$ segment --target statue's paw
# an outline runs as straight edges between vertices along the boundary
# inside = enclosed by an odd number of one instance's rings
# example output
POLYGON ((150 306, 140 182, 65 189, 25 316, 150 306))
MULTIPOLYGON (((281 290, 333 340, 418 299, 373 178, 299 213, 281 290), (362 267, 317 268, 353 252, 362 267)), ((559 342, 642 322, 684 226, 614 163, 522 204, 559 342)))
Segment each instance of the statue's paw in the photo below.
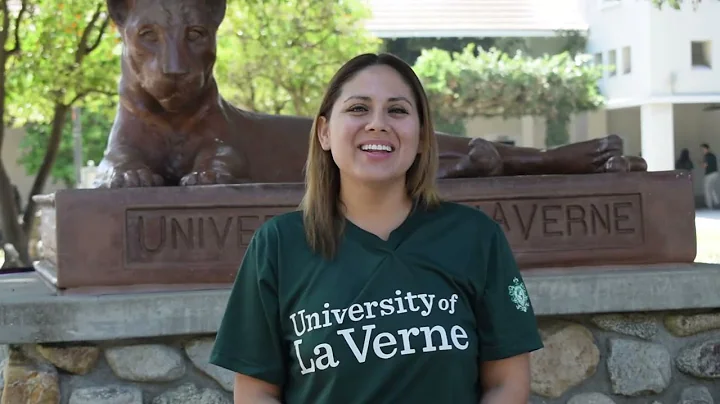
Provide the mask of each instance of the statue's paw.
POLYGON ((630 171, 633 171, 646 172, 648 167, 645 159, 639 156, 623 156, 629 161, 630 167, 630 171))
POLYGON ((607 160, 601 170, 601 172, 620 172, 643 171, 647 171, 647 163, 643 158, 635 156, 614 156, 607 160))
POLYGON ((503 165, 503 161, 497 149, 493 143, 481 138, 474 138, 469 142, 471 149, 469 153, 470 160, 478 173, 489 176, 494 175, 499 175, 502 171, 503 165))
POLYGON ((496 147, 490 142, 481 138, 472 138, 469 143, 469 152, 457 159, 455 163, 447 167, 441 167, 439 173, 439 178, 458 178, 481 177, 500 175, 503 169, 503 161, 496 147))
POLYGON ((595 139, 597 145, 596 152, 599 153, 612 153, 616 155, 622 155, 624 147, 622 138, 616 134, 612 134, 602 138, 595 139))
POLYGON ((121 188, 144 187, 149 187, 164 186, 164 179, 159 175, 146 168, 140 168, 138 169, 116 170, 109 176, 109 188, 121 188))
POLYGON ((208 170, 204 171, 195 171, 183 176, 180 182, 180 186, 216 185, 217 184, 228 184, 236 182, 233 177, 233 176, 227 173, 217 171, 208 170))
POLYGON ((593 167, 591 171, 600 172, 619 172, 626 171, 624 165, 628 163, 624 161, 622 139, 616 135, 610 135, 604 138, 592 139, 582 143, 578 143, 578 154, 572 158, 585 160, 587 164, 593 167))

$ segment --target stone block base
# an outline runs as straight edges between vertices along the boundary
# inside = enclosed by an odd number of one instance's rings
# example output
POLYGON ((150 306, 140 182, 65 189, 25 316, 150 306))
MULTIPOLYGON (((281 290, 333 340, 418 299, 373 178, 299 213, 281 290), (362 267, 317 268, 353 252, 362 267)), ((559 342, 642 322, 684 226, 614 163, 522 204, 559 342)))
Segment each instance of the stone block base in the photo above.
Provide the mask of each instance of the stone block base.
MULTIPOLYGON (((233 186, 147 188, 110 190, 64 190, 52 195, 37 198, 42 214, 41 237, 44 249, 43 259, 35 267, 54 287, 75 291, 184 289, 225 287, 232 282, 245 250, 255 230, 272 216, 296 209, 304 191, 303 184, 247 184, 233 186)), ((530 176, 443 180, 439 184, 441 195, 447 200, 474 206, 494 218, 504 229, 522 270, 549 267, 574 269, 583 266, 673 263, 693 263, 696 251, 692 182, 686 173, 678 171, 562 176, 530 176)))

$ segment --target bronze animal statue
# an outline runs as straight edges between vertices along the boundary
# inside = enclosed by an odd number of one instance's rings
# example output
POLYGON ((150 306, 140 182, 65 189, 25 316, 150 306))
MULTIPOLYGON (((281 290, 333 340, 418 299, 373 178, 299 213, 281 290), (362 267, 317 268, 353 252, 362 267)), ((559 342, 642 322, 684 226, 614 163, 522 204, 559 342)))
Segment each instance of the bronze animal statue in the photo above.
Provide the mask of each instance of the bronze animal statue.
MULTIPOLYGON (((216 60, 216 33, 226 13, 226 0, 107 0, 108 12, 121 33, 123 45, 121 79, 119 85, 120 102, 104 156, 99 166, 97 187, 133 187, 219 184, 249 182, 302 182, 312 118, 260 114, 236 108, 221 97, 212 69, 216 60)), ((615 135, 547 150, 508 146, 478 138, 471 139, 438 133, 441 158, 440 178, 510 175, 579 174, 618 171, 645 171, 646 165, 643 159, 623 155, 622 139, 615 135)))

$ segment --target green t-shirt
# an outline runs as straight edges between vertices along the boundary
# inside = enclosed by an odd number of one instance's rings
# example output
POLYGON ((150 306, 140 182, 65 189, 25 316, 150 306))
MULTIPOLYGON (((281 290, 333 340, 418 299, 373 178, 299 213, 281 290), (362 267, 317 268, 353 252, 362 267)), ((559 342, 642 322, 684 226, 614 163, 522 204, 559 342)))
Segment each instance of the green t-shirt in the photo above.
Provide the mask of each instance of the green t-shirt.
POLYGON ((533 310, 515 261, 502 229, 483 212, 463 205, 446 202, 431 210, 416 208, 386 241, 348 222, 336 258, 331 262, 312 252, 305 239, 301 211, 275 216, 257 230, 247 250, 232 290, 210 359, 213 364, 281 386, 286 404, 423 403, 477 404, 480 398, 479 365, 481 361, 501 359, 542 348, 533 310))

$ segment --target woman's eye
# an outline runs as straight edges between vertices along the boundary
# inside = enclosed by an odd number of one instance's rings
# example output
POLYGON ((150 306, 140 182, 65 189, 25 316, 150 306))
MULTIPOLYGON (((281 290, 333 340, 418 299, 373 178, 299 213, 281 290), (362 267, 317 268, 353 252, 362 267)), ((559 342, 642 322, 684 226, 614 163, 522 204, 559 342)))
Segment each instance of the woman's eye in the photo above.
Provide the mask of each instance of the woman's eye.
POLYGON ((368 111, 366 110, 368 109, 363 106, 357 105, 358 106, 353 106, 348 109, 348 111, 353 112, 361 112, 368 111))
POLYGON ((389 111, 392 113, 407 114, 407 111, 403 108, 393 108, 389 111))

